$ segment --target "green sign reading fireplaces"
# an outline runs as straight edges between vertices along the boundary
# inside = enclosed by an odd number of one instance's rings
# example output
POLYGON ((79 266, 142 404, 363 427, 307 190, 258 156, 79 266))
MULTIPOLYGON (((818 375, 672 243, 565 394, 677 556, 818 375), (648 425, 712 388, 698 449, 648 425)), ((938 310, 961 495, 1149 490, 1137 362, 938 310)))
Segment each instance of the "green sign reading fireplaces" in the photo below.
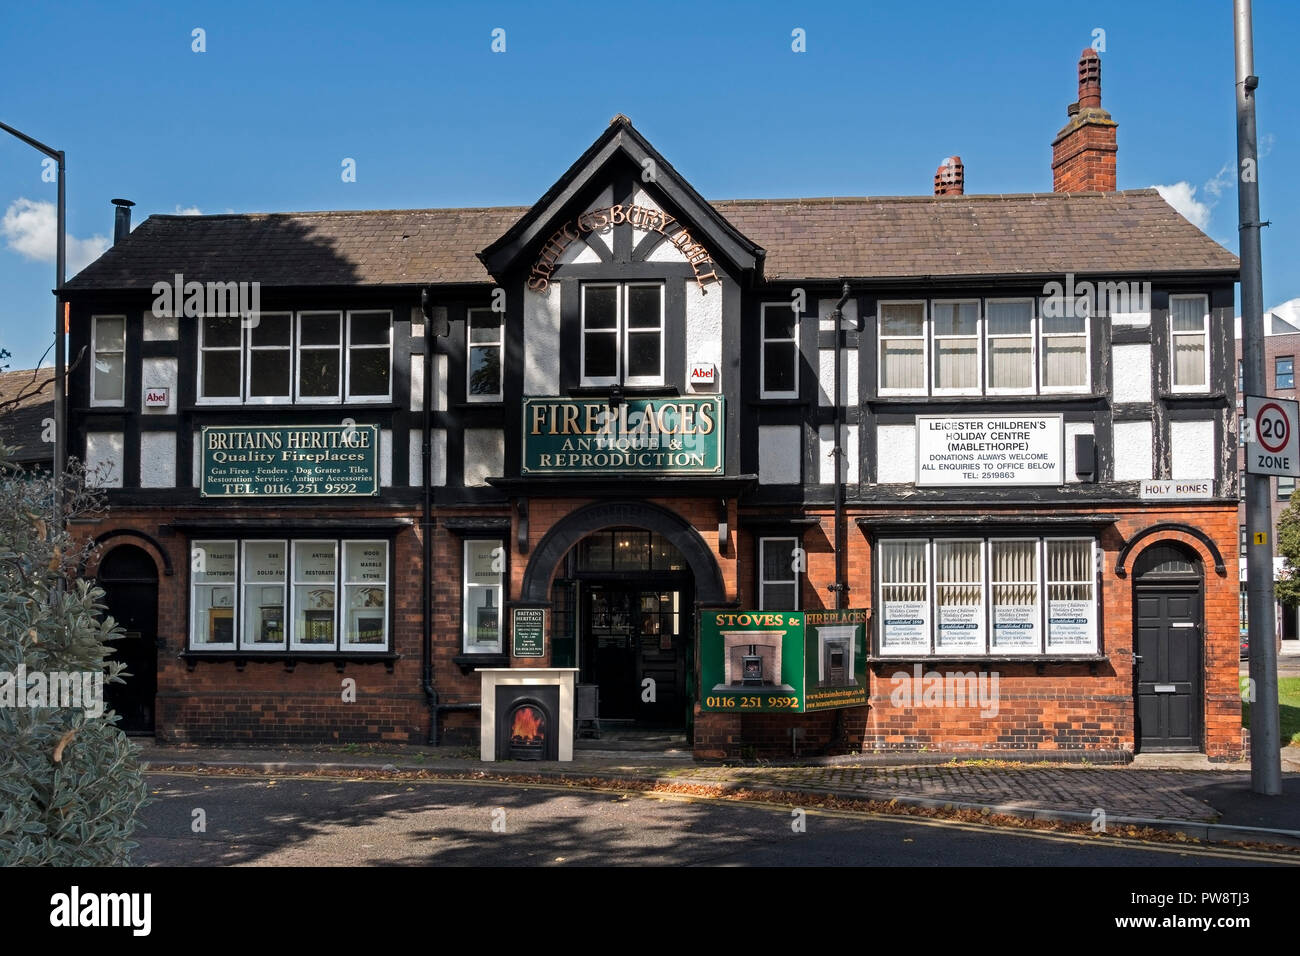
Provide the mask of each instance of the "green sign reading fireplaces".
POLYGON ((592 475, 719 475, 724 473, 723 400, 720 396, 696 396, 659 399, 627 399, 615 406, 599 399, 527 398, 523 405, 523 474, 592 475))
POLYGON ((202 457, 201 490, 202 497, 273 497, 317 497, 368 496, 379 494, 378 456, 379 432, 378 425, 345 425, 265 427, 257 426, 203 426, 200 437, 202 457))
POLYGON ((870 612, 864 609, 806 611, 768 611, 704 610, 700 611, 701 701, 703 711, 737 713, 803 713, 867 704, 865 631, 870 612))

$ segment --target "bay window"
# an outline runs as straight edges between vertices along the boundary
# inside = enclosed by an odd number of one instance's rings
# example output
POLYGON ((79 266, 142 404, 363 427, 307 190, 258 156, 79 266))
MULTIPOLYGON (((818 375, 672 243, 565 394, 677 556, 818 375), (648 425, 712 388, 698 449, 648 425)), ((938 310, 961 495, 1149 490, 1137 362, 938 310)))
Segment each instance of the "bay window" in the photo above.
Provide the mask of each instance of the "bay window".
POLYGON ((1205 391, 1209 388, 1208 299, 1203 295, 1170 295, 1169 300, 1172 391, 1205 391))
POLYGON ((488 308, 468 309, 467 324, 467 400, 471 402, 496 402, 502 400, 502 314, 488 308))
POLYGON ((192 545, 190 649, 195 651, 292 652, 372 652, 389 650, 389 544, 386 540, 320 539, 195 540, 192 545))
POLYGON ((125 392, 125 316, 95 316, 92 321, 92 339, 91 406, 118 406, 123 404, 125 392))
POLYGON ((502 539, 467 539, 464 544, 464 565, 462 615, 463 650, 467 653, 502 653, 503 588, 505 561, 505 550, 502 539))
POLYGON ((978 539, 889 539, 879 542, 876 559, 880 606, 878 644, 879 654, 909 657, 982 655, 1047 656, 1054 654, 1095 654, 1097 650, 1097 592, 1095 580, 1095 542, 1089 538, 994 538, 978 539))
POLYGON ((879 360, 881 394, 925 393, 927 387, 926 364, 926 327, 924 302, 881 302, 880 307, 879 360))
POLYGON ((664 291, 662 283, 583 284, 581 299, 581 372, 583 385, 662 385, 664 381, 664 291))
POLYGON ((798 398, 799 347, 798 342, 798 314, 789 303, 763 304, 761 310, 761 373, 760 398, 798 398))

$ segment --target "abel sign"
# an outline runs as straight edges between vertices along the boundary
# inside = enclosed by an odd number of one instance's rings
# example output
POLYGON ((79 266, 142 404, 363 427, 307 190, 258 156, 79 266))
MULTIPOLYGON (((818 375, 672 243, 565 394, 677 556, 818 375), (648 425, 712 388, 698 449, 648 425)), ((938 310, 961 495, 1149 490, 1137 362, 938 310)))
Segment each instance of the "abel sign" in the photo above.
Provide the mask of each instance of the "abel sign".
POLYGON ((1059 486, 1064 482, 1063 424, 1062 415, 1009 415, 986 417, 917 417, 918 486, 984 486, 1017 485, 1059 486))

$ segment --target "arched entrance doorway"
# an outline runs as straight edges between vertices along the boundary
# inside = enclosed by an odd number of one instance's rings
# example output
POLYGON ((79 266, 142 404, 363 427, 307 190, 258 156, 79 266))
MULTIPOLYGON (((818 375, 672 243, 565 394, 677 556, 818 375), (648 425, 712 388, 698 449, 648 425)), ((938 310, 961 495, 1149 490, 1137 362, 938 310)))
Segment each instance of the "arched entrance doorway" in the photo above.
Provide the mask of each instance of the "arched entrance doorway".
POLYGON ((1139 751, 1198 751, 1202 744, 1204 627, 1202 565, 1195 552, 1175 542, 1159 542, 1145 549, 1134 564, 1134 623, 1136 744, 1139 751))
POLYGON ((108 614, 120 625, 124 633, 110 644, 114 650, 110 658, 126 664, 125 684, 111 683, 105 685, 105 704, 120 716, 119 727, 130 734, 153 734, 155 723, 155 700, 157 689, 157 613, 158 593, 157 570, 152 557, 141 548, 131 545, 120 545, 107 553, 101 561, 96 582, 107 592, 104 601, 108 614))
POLYGON ((567 516, 549 530, 535 550, 526 569, 520 599, 526 602, 549 602, 552 609, 553 662, 558 666, 579 667, 579 683, 598 685, 601 721, 625 721, 629 726, 690 731, 693 704, 696 603, 721 603, 726 597, 720 571, 710 549, 693 527, 674 513, 650 503, 619 503, 590 505, 567 516))

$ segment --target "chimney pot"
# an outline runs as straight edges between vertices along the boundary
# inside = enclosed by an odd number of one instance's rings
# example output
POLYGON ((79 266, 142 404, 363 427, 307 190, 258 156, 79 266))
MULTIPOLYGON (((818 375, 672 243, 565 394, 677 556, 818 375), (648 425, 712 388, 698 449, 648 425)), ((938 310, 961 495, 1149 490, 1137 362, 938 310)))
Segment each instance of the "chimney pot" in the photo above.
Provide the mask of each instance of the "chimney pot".
POLYGON ((1097 51, 1089 47, 1083 50, 1078 64, 1079 104, 1082 109, 1095 108, 1101 108, 1101 62, 1097 51))
POLYGON ((115 207, 113 242, 114 246, 127 236, 131 229, 131 214, 130 210, 135 204, 131 201, 125 199, 117 198, 110 200, 115 207))
POLYGON ((964 194, 964 167, 960 156, 955 155, 946 158, 939 166, 934 177, 934 196, 940 196, 950 195, 959 196, 964 194))
POLYGON ((1117 124, 1101 106, 1101 62, 1097 51, 1090 47, 1084 49, 1078 62, 1078 100, 1067 107, 1067 122, 1053 141, 1053 189, 1057 192, 1089 191, 1096 192, 1113 192, 1117 187, 1116 158, 1117 154, 1116 135, 1117 124))

